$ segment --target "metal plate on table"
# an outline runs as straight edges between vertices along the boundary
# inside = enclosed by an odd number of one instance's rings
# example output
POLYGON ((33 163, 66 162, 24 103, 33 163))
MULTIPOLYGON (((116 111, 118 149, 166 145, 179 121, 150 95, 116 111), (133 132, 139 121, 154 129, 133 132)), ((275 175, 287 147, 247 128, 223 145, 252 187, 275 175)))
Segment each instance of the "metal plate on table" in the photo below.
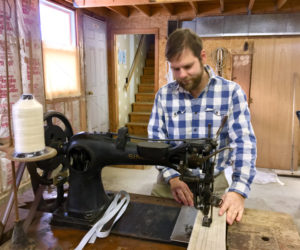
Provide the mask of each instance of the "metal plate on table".
POLYGON ((152 204, 141 203, 137 202, 130 202, 125 212, 120 219, 114 226, 111 232, 118 235, 134 237, 140 239, 150 240, 173 244, 179 245, 179 243, 171 241, 170 237, 180 211, 180 207, 175 207, 152 204))
POLYGON ((198 210, 193 207, 187 206, 182 206, 178 217, 171 235, 171 240, 186 243, 188 243, 191 235, 192 230, 198 211, 198 210))

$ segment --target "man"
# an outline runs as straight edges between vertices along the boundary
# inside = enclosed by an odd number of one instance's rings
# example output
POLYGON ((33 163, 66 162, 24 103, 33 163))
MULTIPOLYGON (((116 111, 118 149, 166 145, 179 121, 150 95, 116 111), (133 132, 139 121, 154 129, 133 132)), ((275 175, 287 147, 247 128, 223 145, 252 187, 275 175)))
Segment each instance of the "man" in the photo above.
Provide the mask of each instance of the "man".
MULTIPOLYGON (((216 160, 215 176, 224 176, 223 171, 226 167, 233 166, 232 183, 227 193, 222 196, 223 202, 219 212, 220 217, 227 211, 226 219, 228 224, 241 220, 244 209, 244 200, 248 195, 252 181, 255 175, 256 147, 256 140, 250 120, 250 115, 245 94, 238 84, 215 75, 211 68, 205 64, 206 60, 206 54, 203 48, 201 39, 193 32, 187 29, 178 29, 172 33, 168 39, 165 53, 170 65, 175 81, 164 86, 157 92, 148 127, 148 137, 154 139, 167 139, 201 138, 208 137, 208 124, 212 125, 212 136, 214 136, 220 126, 222 118, 227 115, 228 119, 218 139, 218 149, 229 145, 233 150, 226 150, 217 155, 216 160)), ((169 185, 172 195, 176 201, 185 205, 193 206, 193 195, 188 186, 179 179, 180 174, 172 169, 158 166, 165 181, 169 185)))

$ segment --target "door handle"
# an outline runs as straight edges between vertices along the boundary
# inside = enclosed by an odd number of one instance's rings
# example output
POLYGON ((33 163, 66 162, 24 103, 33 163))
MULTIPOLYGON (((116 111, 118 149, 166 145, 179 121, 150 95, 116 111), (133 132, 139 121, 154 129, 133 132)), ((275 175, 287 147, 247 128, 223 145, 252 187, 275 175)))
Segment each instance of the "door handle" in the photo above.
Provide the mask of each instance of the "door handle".
POLYGON ((93 95, 93 92, 92 91, 88 91, 87 94, 88 95, 93 95))

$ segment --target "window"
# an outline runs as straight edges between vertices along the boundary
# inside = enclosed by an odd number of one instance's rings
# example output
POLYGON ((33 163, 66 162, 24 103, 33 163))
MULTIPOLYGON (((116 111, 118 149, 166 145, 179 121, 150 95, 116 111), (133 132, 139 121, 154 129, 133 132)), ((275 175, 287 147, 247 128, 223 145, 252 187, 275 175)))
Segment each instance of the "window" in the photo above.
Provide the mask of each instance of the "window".
POLYGON ((51 100, 55 98, 80 96, 79 58, 78 51, 76 46, 75 23, 74 11, 65 8, 58 5, 42 0, 40 2, 40 14, 41 26, 42 40, 43 54, 44 72, 46 99, 51 100))

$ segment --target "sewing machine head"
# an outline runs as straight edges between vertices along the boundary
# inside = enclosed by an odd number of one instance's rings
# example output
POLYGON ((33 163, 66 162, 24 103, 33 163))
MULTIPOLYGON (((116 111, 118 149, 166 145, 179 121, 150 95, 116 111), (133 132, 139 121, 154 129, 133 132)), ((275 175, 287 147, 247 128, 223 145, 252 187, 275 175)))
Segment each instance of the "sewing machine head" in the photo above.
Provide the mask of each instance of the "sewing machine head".
MULTIPOLYGON (((59 225, 85 228, 89 228, 103 213, 112 199, 106 193, 103 187, 101 179, 101 171, 105 166, 130 164, 133 165, 160 165, 172 168, 180 172, 181 176, 180 178, 189 185, 194 195, 194 203, 196 208, 202 210, 204 215, 203 226, 209 226, 212 219, 207 216, 213 205, 218 205, 220 201, 213 196, 214 168, 214 163, 211 158, 224 149, 218 150, 216 140, 212 138, 182 140, 182 143, 177 146, 173 146, 169 143, 173 140, 155 140, 141 139, 140 143, 133 143, 127 132, 127 128, 121 128, 117 134, 111 133, 81 133, 73 135, 72 129, 68 121, 62 114, 55 112, 46 114, 45 119, 46 123, 45 128, 46 145, 54 148, 58 151, 58 155, 53 159, 36 163, 38 167, 48 173, 60 166, 61 169, 57 176, 47 182, 57 186, 57 200, 52 223, 59 225), (63 191, 63 184, 68 181, 69 185, 67 200, 68 201, 64 202, 63 191), (57 117, 64 125, 66 129, 62 129, 51 120, 57 117), (199 175, 193 175, 189 169, 199 169, 199 175)), ((49 176, 44 173, 43 176, 49 176)))

